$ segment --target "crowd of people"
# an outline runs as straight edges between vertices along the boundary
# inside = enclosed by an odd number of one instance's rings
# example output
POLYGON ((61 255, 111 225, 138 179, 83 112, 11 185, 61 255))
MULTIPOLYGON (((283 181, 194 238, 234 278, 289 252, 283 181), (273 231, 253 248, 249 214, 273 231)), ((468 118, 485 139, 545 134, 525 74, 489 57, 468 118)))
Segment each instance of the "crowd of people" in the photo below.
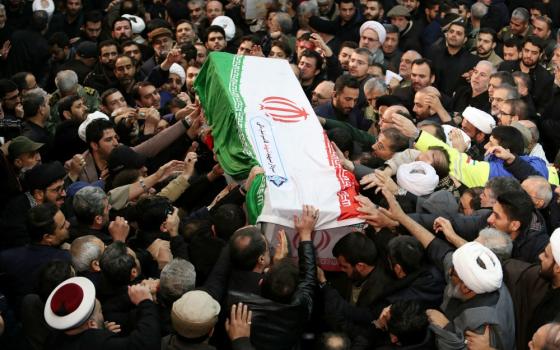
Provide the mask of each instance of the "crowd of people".
POLYGON ((262 0, 257 3, 234 0, 100 0, 5 0, 0 5, 0 152, 0 348, 5 349, 464 349, 560 349, 560 156, 560 2, 555 0, 262 0), (313 244, 315 226, 322 209, 306 204, 292 220, 298 239, 291 243, 281 229, 273 240, 248 221, 244 198, 264 169, 254 166, 243 181, 232 181, 216 159, 210 126, 195 90, 195 79, 208 56, 218 51, 287 61, 345 169, 353 173, 360 193, 356 198, 365 228, 349 227, 332 248, 338 271, 322 271, 313 244))

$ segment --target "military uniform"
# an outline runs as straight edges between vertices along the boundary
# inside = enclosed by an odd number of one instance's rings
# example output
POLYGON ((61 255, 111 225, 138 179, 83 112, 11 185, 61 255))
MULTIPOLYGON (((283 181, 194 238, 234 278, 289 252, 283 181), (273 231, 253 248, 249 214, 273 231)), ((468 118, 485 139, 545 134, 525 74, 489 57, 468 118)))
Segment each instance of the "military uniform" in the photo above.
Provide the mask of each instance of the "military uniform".
POLYGON ((523 41, 529 34, 533 32, 533 28, 530 24, 527 29, 520 35, 514 34, 511 30, 510 26, 506 26, 499 31, 497 35, 499 41, 504 42, 513 39, 520 41, 523 41))
MULTIPOLYGON (((78 84, 77 95, 81 97, 88 108, 88 112, 92 113, 100 108, 100 97, 98 91, 92 88, 79 85, 78 84)), ((52 95, 49 102, 50 106, 50 115, 49 119, 47 123, 47 128, 49 132, 53 135, 56 127, 60 122, 62 118, 59 114, 58 108, 59 102, 62 97, 60 91, 57 89, 52 95)))

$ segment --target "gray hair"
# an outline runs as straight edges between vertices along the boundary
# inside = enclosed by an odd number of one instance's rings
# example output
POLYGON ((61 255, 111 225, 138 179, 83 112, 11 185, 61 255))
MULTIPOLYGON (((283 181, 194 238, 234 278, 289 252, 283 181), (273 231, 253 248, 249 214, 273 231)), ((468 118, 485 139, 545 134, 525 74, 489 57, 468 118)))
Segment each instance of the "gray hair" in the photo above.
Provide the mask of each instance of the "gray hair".
POLYGON ((77 87, 78 83, 78 76, 74 71, 70 70, 64 70, 57 73, 55 80, 55 86, 59 89, 61 93, 68 93, 72 92, 77 87))
POLYGON ((313 16, 317 16, 319 14, 318 5, 316 1, 314 0, 307 0, 309 1, 304 1, 299 5, 298 10, 298 15, 304 15, 308 14, 313 16))
POLYGON ((491 75, 497 72, 497 70, 495 66, 489 61, 485 60, 482 60, 478 62, 477 65, 485 65, 489 67, 490 67, 490 75, 491 75))
POLYGON ((282 33, 287 34, 292 30, 292 19, 290 15, 284 12, 277 12, 275 15, 276 20, 277 20, 282 32, 282 33))
POLYGON ((377 91, 381 92, 384 95, 388 94, 388 90, 387 86, 383 80, 375 78, 370 78, 365 82, 364 87, 364 92, 377 91))
POLYGON ((479 232, 479 243, 480 243, 495 253, 498 258, 502 261, 506 260, 510 258, 513 247, 513 243, 511 237, 507 234, 494 228, 487 227, 479 232))
POLYGON ((196 280, 196 274, 194 266, 189 262, 183 259, 175 258, 165 266, 161 272, 160 277, 160 294, 169 302, 173 302, 178 299, 184 294, 193 289, 194 289, 196 280))
POLYGON ((533 175, 528 177, 525 181, 531 182, 537 187, 536 196, 544 202, 543 207, 547 207, 550 203, 553 197, 553 193, 552 188, 550 184, 547 179, 541 176, 533 175))
POLYGON ((103 252, 102 248, 104 245, 100 239, 92 235, 87 235, 75 239, 72 243, 70 248, 70 252, 73 266, 77 272, 84 272, 90 270, 91 265, 94 260, 99 260, 103 252), (99 244, 101 241, 101 245, 99 244))
POLYGON ((477 2, 471 6, 471 16, 475 19, 479 20, 483 18, 488 12, 488 7, 484 4, 480 2, 477 2))
POLYGON ((521 20, 526 23, 529 21, 530 15, 529 11, 526 9, 522 7, 517 7, 519 8, 514 9, 512 13, 511 18, 516 18, 521 20))
POLYGON ((106 193, 98 187, 90 186, 86 186, 78 191, 73 198, 73 209, 78 221, 90 225, 93 223, 95 216, 103 215, 106 205, 105 201, 107 197, 106 193))
POLYGON ((550 323, 547 324, 550 325, 550 329, 548 331, 546 335, 545 341, 543 345, 542 349, 558 349, 560 346, 560 323, 554 322, 550 323))
POLYGON ((520 98, 519 93, 516 87, 506 83, 497 87, 496 90, 499 89, 503 89, 507 91, 506 99, 511 100, 520 98))
POLYGON ((513 177, 499 176, 501 177, 494 177, 488 180, 485 187, 491 190, 495 200, 499 195, 507 192, 516 191, 523 191, 518 181, 513 177))

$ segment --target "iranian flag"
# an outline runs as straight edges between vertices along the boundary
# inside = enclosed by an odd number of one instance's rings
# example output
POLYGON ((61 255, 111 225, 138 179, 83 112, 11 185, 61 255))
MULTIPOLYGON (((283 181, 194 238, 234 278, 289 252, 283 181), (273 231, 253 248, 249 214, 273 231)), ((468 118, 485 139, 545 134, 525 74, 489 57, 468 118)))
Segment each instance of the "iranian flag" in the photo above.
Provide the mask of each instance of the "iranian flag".
POLYGON ((261 222, 293 227, 293 215, 301 213, 302 204, 309 204, 321 209, 317 229, 326 229, 351 225, 359 223, 356 199, 358 185, 353 174, 344 170, 287 60, 236 55, 214 52, 209 55, 196 80, 195 86, 212 132, 215 153, 225 172, 237 180, 245 179, 253 166, 260 165, 266 173, 256 178, 247 195, 247 205, 250 223, 261 222))

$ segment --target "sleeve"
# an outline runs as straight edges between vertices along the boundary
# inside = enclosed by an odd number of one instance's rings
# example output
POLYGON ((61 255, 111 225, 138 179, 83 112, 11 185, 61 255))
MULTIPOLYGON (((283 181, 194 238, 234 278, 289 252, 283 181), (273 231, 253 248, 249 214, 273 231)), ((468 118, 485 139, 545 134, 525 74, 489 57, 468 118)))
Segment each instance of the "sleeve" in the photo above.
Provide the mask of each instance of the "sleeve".
POLYGON ((169 71, 162 70, 160 65, 157 65, 151 70, 149 74, 145 79, 145 81, 152 83, 155 87, 159 88, 161 86, 166 83, 169 77, 169 71))
POLYGON ((511 164, 507 164, 504 161, 504 168, 508 171, 520 182, 522 182, 530 176, 536 175, 541 176, 542 175, 529 164, 529 163, 517 156, 511 164))
POLYGON ((374 172, 376 170, 374 169, 361 164, 355 164, 354 166, 354 170, 353 172, 357 180, 358 179, 359 180, 366 175, 374 172))
POLYGON ((436 340, 437 349, 442 350, 458 350, 467 349, 464 338, 464 334, 458 334, 450 330, 445 329, 434 325, 430 325, 430 329, 434 332, 436 340))
POLYGON ((243 338, 238 338, 233 341, 231 345, 233 350, 253 350, 255 349, 251 343, 249 337, 241 337, 243 338))
POLYGON ((179 258, 187 260, 189 260, 188 247, 188 245, 184 238, 180 235, 173 237, 171 237, 170 242, 170 247, 173 258, 179 258))
POLYGON ((325 118, 326 122, 324 126, 324 130, 328 130, 336 128, 341 128, 347 130, 351 135, 353 140, 359 143, 364 144, 370 145, 376 143, 376 138, 372 135, 365 131, 355 128, 351 125, 345 122, 340 121, 332 119, 325 118))
POLYGON ((447 270, 450 266, 448 261, 450 261, 454 249, 445 241, 436 237, 428 246, 426 252, 428 259, 439 269, 443 272, 447 279, 448 277, 447 270))
POLYGON ((309 318, 311 316, 313 305, 313 297, 316 284, 316 263, 315 250, 312 241, 306 241, 304 242, 300 242, 298 249, 299 265, 299 283, 294 297, 297 301, 297 303, 303 306, 307 309, 307 314, 309 318))
POLYGON ((450 162, 449 166, 450 174, 468 187, 483 187, 486 183, 490 174, 490 166, 488 162, 482 161, 477 161, 473 160, 464 153, 459 152, 445 143, 426 132, 421 132, 421 133, 415 145, 415 148, 421 151, 427 151, 432 146, 439 146, 444 148, 448 153, 450 158, 450 162))
POLYGON ((226 286, 229 275, 231 271, 230 260, 229 245, 226 245, 222 250, 222 251, 202 289, 206 291, 209 294, 216 300, 221 303, 225 295, 226 291, 226 286))
POLYGON ((128 202, 129 194, 131 185, 125 185, 120 187, 115 188, 108 193, 108 199, 111 206, 114 210, 119 210, 124 208, 128 202))
POLYGON ((182 122, 178 122, 173 125, 169 127, 158 133, 152 137, 138 145, 132 148, 134 151, 145 156, 149 158, 153 157, 173 143, 177 139, 183 135, 186 137, 186 130, 184 125, 182 122))
POLYGON ((179 175, 160 191, 158 195, 168 198, 171 202, 175 202, 180 196, 190 185, 188 179, 184 176, 179 175))
POLYGON ((417 150, 412 149, 408 149, 404 151, 397 153, 390 159, 385 162, 386 166, 391 169, 391 174, 392 176, 396 175, 399 166, 403 164, 407 164, 415 161, 418 156, 421 152, 417 150))

